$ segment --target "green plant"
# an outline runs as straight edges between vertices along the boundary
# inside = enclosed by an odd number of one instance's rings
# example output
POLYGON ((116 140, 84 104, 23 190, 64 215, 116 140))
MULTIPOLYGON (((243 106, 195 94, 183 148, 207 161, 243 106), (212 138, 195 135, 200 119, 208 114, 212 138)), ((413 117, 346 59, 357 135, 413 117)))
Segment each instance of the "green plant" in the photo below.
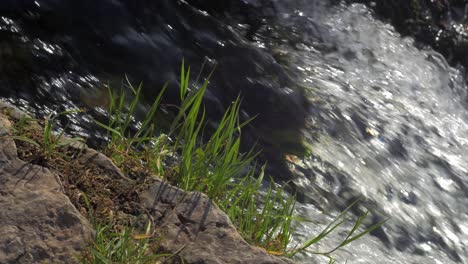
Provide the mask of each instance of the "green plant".
POLYGON ((138 264, 155 263, 163 258, 173 256, 173 254, 161 254, 154 253, 156 249, 157 243, 151 233, 151 225, 148 224, 146 230, 143 234, 135 234, 135 230, 127 227, 120 231, 116 231, 110 222, 106 224, 99 224, 95 225, 96 234, 93 242, 85 251, 81 258, 81 262, 85 264, 110 264, 114 263, 133 264, 138 264))
POLYGON ((53 133, 56 123, 57 118, 61 116, 70 114, 80 112, 80 110, 69 110, 71 111, 66 111, 56 114, 53 112, 48 115, 45 119, 44 131, 43 134, 41 144, 40 144, 43 152, 46 157, 50 157, 54 152, 54 150, 60 147, 69 145, 73 143, 83 141, 83 139, 77 137, 69 138, 63 137, 65 131, 67 127, 61 130, 57 135, 53 133))
POLYGON ((37 121, 38 120, 22 115, 19 120, 16 121, 11 129, 11 131, 13 135, 12 137, 13 139, 28 143, 38 147, 40 147, 39 143, 34 140, 29 136, 26 136, 26 129, 29 124, 33 121, 37 121))
POLYGON ((206 139, 201 135, 204 133, 205 117, 205 112, 202 105, 202 99, 209 81, 207 79, 200 88, 190 93, 182 92, 188 96, 182 101, 182 106, 176 121, 177 122, 173 127, 177 128, 177 139, 174 145, 174 152, 180 152, 180 163, 179 174, 176 182, 179 187, 190 191, 194 190, 205 192, 212 199, 217 200, 222 199, 230 187, 233 178, 240 175, 251 163, 258 153, 254 152, 253 148, 249 151, 245 153, 240 153, 240 130, 248 121, 240 124, 238 115, 240 104, 239 98, 228 108, 220 121, 215 131, 206 139), (184 119, 179 119, 182 115, 184 119))
MULTIPOLYGON (((353 204, 349 207, 319 235, 305 242, 302 246, 291 248, 291 239, 295 221, 305 221, 294 217, 295 199, 294 195, 289 195, 272 181, 262 196, 264 172, 263 166, 257 176, 257 168, 251 165, 258 154, 253 149, 241 154, 240 147, 241 128, 251 121, 239 122, 240 101, 239 97, 229 106, 214 130, 207 127, 203 98, 209 82, 209 77, 199 86, 190 83, 190 66, 186 70, 184 61, 181 68, 180 92, 180 105, 167 135, 156 136, 154 119, 166 86, 161 91, 140 125, 133 133, 130 128, 138 123, 132 119, 141 96, 141 84, 136 90, 129 84, 134 97, 127 106, 126 95, 123 91, 118 95, 109 89, 110 99, 109 120, 108 124, 96 122, 107 131, 109 139, 108 151, 116 163, 121 166, 125 160, 131 160, 146 167, 151 172, 163 175, 163 160, 166 155, 175 155, 177 162, 176 168, 169 179, 171 183, 185 190, 204 192, 220 206, 229 216, 245 239, 253 244, 266 248, 270 253, 292 257, 298 253, 317 243, 330 234, 339 226, 351 219, 345 216, 353 204), (175 138, 175 142, 171 144, 169 138, 175 138)), ((367 212, 359 218, 342 243, 331 251, 315 253, 330 257, 331 253, 368 233, 384 223, 379 223, 363 231, 357 233, 367 215, 367 212)))
MULTIPOLYGON (((379 222, 360 232, 356 233, 362 225, 364 220, 367 218, 369 211, 367 211, 358 218, 351 229, 347 233, 343 241, 338 245, 332 249, 324 252, 313 252, 313 254, 323 255, 329 258, 332 264, 333 259, 331 254, 337 250, 344 247, 350 243, 356 240, 382 226, 388 219, 379 222)), ((347 214, 352 207, 355 206, 358 201, 357 199, 335 218, 332 222, 328 224, 322 232, 313 238, 308 240, 300 247, 294 249, 287 254, 288 257, 292 257, 298 253, 301 252, 310 247, 310 246, 319 242, 345 223, 351 221, 351 217, 347 217, 347 214)))
POLYGON ((46 158, 50 158, 54 154, 59 154, 55 150, 58 148, 69 145, 73 143, 83 141, 83 139, 77 137, 71 138, 63 137, 67 127, 63 128, 58 134, 54 133, 57 118, 61 116, 70 114, 80 112, 80 110, 71 110, 58 113, 52 112, 44 119, 44 123, 43 132, 41 136, 37 141, 28 136, 25 135, 25 129, 29 123, 37 120, 24 116, 22 116, 16 123, 12 130, 13 134, 12 138, 16 140, 22 141, 33 145, 40 148, 42 155, 46 158))
POLYGON ((165 144, 164 136, 154 137, 155 129, 154 122, 155 116, 165 90, 167 86, 165 85, 147 112, 142 122, 138 124, 134 119, 137 107, 140 102, 142 85, 141 84, 135 89, 127 78, 127 83, 132 92, 133 97, 128 105, 126 104, 127 94, 123 90, 118 94, 109 88, 110 105, 109 106, 109 120, 108 125, 95 120, 96 123, 107 131, 108 144, 106 148, 106 153, 115 161, 117 165, 121 165, 126 159, 131 158, 138 160, 144 159, 138 153, 137 149, 140 148, 146 152, 146 158, 151 170, 156 173, 161 171, 161 161, 154 162, 163 155, 168 153, 163 151, 165 144), (132 128, 138 128, 133 132, 132 128))
POLYGON ((111 144, 119 149, 127 151, 133 147, 137 147, 146 142, 151 140, 154 129, 153 120, 165 90, 167 86, 165 85, 147 112, 142 122, 135 133, 131 133, 130 131, 137 105, 140 103, 142 85, 141 83, 136 90, 127 78, 127 83, 133 94, 133 98, 130 102, 129 106, 126 105, 126 92, 122 90, 119 95, 109 88, 110 103, 109 112, 110 117, 107 125, 97 121, 95 122, 107 130, 109 138, 111 144))
MULTIPOLYGON (((216 130, 206 142, 202 142, 203 126, 205 119, 205 113, 202 107, 202 99, 209 83, 206 79, 200 88, 189 90, 189 84, 190 68, 186 69, 182 63, 180 92, 181 90, 182 107, 176 119, 175 128, 181 123, 175 147, 181 154, 179 186, 187 190, 195 190, 207 193, 230 217, 244 237, 252 243, 263 247, 275 254, 293 256, 320 241, 338 227, 351 219, 345 216, 354 203, 344 211, 322 233, 306 242, 301 247, 294 249, 288 249, 293 231, 293 220, 299 221, 293 217, 295 202, 295 197, 286 195, 283 188, 278 188, 272 179, 264 197, 260 197, 264 168, 263 166, 259 175, 255 175, 256 167, 248 168, 257 155, 252 149, 244 154, 240 154, 240 136, 241 128, 247 124, 250 120, 240 124, 238 115, 240 108, 239 98, 227 109, 216 130), (243 172, 247 172, 240 182, 235 180, 243 172)), ((327 256, 382 225, 384 221, 375 225, 355 235, 367 215, 367 211, 363 216, 359 217, 343 242, 329 252, 319 253, 327 256)))
POLYGON ((295 196, 285 194, 283 188, 278 188, 272 180, 264 196, 260 197, 265 167, 262 167, 260 174, 254 178, 255 167, 232 188, 224 200, 219 201, 220 207, 225 211, 244 237, 250 242, 256 245, 266 248, 270 253, 278 255, 284 255, 290 243, 293 229, 292 225, 295 202, 295 196))
POLYGON ((164 175, 164 161, 167 156, 172 153, 167 145, 168 140, 167 135, 162 134, 154 138, 146 147, 142 149, 141 154, 141 160, 145 161, 144 163, 147 168, 153 173, 157 175, 164 175))
POLYGON ((82 196, 89 215, 89 219, 95 230, 95 236, 94 240, 84 251, 79 258, 81 263, 86 264, 111 264, 115 263, 130 264, 137 264, 156 263, 163 258, 175 256, 173 254, 155 253, 158 241, 152 232, 151 221, 147 223, 144 233, 136 233, 135 229, 128 227, 118 230, 111 219, 106 221, 100 221, 95 215, 88 197, 83 192, 82 196))

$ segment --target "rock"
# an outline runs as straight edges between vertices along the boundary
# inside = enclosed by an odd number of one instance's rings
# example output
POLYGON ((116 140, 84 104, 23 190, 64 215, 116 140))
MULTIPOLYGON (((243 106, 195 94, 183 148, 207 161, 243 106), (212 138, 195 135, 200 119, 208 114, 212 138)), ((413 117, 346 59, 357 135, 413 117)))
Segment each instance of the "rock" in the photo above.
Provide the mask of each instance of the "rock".
MULTIPOLYGON (((290 260, 272 256, 262 249, 251 246, 241 237, 229 219, 206 195, 196 192, 187 192, 157 180, 146 192, 141 194, 141 201, 152 215, 163 237, 162 250, 169 252, 178 252, 178 256, 182 257, 185 263, 254 263, 258 264, 277 263, 281 264, 294 263, 290 260)), ((168 263, 179 263, 180 259, 175 256, 170 259, 168 263)))
POLYGON ((76 209, 63 192, 57 176, 48 169, 21 161, 18 157, 15 142, 7 136, 7 131, 6 127, 10 126, 9 121, 0 115, 0 208, 3 208, 0 212, 0 263, 78 263, 77 257, 92 237, 92 230, 89 223, 76 209))
POLYGON ((110 158, 99 152, 89 147, 85 144, 81 142, 74 142, 69 146, 75 149, 81 151, 81 155, 77 157, 77 162, 84 166, 87 165, 92 164, 102 169, 111 175, 115 175, 122 179, 129 180, 122 172, 112 161, 110 158))
MULTIPOLYGON (((31 118, 29 115, 19 109, 8 103, 4 101, 0 100, 0 114, 3 110, 4 111, 10 116, 16 119, 27 118, 31 118)), ((0 123, 0 126, 8 127, 10 125, 0 123)), ((7 122, 7 120, 3 118, 3 122, 7 122)))

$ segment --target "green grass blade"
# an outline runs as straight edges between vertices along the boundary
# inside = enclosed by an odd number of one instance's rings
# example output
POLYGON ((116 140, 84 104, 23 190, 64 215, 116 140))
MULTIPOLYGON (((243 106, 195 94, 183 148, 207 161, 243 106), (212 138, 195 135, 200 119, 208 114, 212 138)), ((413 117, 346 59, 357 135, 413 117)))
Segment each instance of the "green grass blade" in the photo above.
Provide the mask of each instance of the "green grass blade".
POLYGON ((35 141, 31 139, 24 136, 11 136, 12 139, 22 141, 33 145, 37 147, 41 147, 40 144, 39 144, 35 141))

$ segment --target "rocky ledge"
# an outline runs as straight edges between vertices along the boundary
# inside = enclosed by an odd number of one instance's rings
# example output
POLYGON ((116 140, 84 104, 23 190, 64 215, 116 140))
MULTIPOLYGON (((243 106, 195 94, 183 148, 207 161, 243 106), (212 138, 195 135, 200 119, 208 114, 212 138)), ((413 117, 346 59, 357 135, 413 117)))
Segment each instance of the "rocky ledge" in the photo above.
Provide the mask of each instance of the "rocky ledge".
POLYGON ((92 237, 92 230, 90 224, 77 210, 63 192, 57 176, 49 169, 24 162, 18 158, 16 144, 8 135, 8 128, 11 124, 6 117, 0 114, 0 208, 2 208, 0 212, 0 263, 76 263, 76 257, 92 237))
MULTIPOLYGON (((29 161, 23 161, 18 154, 21 149, 10 134, 11 120, 25 114, 0 101, 0 209, 0 263, 78 263, 78 257, 84 249, 93 240, 93 230, 82 208, 77 208, 79 198, 69 190, 69 183, 64 181, 60 171, 55 171, 53 167, 36 165, 29 161)), ((241 237, 227 216, 204 194, 195 192, 187 192, 169 185, 155 177, 144 189, 132 192, 134 201, 139 202, 133 206, 145 213, 152 220, 163 239, 160 246, 164 252, 170 252, 178 256, 169 258, 162 262, 177 263, 183 259, 184 263, 292 263, 291 260, 272 256, 263 249, 251 246, 241 237)), ((84 171, 91 172, 99 167, 101 174, 106 175, 107 180, 125 183, 126 177, 105 155, 80 144, 80 155, 75 157, 78 169, 73 170, 76 175, 84 171)), ((111 202, 114 197, 107 197, 111 202)))

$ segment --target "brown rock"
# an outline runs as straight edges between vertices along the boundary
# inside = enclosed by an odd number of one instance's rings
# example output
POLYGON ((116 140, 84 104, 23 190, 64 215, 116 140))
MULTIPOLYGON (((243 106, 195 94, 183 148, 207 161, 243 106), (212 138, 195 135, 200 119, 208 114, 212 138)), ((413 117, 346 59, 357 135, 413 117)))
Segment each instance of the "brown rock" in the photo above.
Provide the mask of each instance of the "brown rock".
POLYGON ((56 175, 46 168, 25 163, 18 158, 15 143, 7 134, 8 121, 0 115, 0 246, 0 263, 77 263, 77 257, 92 237, 92 230, 88 222, 76 209, 62 191, 56 175))
MULTIPOLYGON (((145 192, 140 197, 144 205, 153 216, 157 225, 162 232, 163 241, 162 245, 163 251, 178 252, 178 256, 182 257, 185 263, 214 263, 254 263, 258 264, 277 263, 292 263, 290 259, 279 258, 268 254, 265 250, 249 245, 239 234, 227 216, 204 194, 196 192, 187 192, 160 181, 154 184, 145 192)), ((168 262, 178 263, 181 259, 173 256, 168 262)))

